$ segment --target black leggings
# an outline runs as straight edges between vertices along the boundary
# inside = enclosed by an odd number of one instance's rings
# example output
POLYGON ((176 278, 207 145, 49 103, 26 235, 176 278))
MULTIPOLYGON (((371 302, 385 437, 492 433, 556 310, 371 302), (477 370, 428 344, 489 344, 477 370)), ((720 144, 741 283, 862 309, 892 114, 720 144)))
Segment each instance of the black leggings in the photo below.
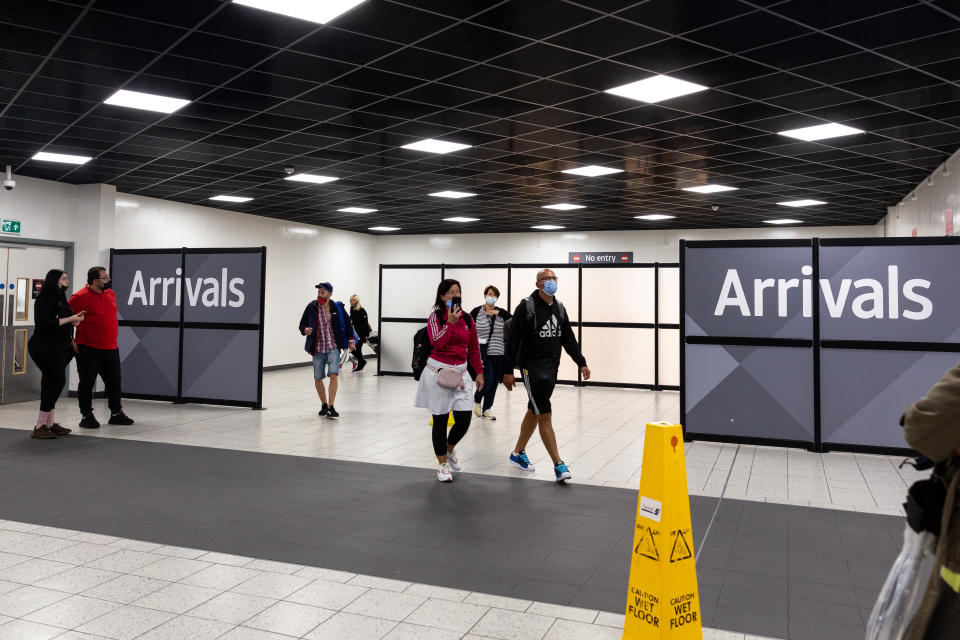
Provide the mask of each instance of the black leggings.
POLYGON ((488 355, 483 361, 484 388, 474 393, 474 403, 482 403, 482 411, 489 410, 493 406, 498 386, 502 380, 504 355, 488 355))
POLYGON ((470 425, 472 413, 471 411, 453 411, 454 421, 454 425, 447 436, 447 430, 448 414, 433 415, 432 439, 435 455, 444 457, 447 453, 447 448, 448 444, 454 446, 464 437, 470 425))
POLYGON ((359 341, 355 346, 353 354, 356 358, 358 367, 365 366, 366 360, 362 353, 362 348, 367 339, 361 337, 359 341))
POLYGON ((71 343, 58 339, 52 340, 34 336, 28 341, 28 350, 32 360, 41 371, 41 394, 40 411, 47 412, 54 410, 56 402, 60 395, 66 383, 66 368, 74 356, 71 343))

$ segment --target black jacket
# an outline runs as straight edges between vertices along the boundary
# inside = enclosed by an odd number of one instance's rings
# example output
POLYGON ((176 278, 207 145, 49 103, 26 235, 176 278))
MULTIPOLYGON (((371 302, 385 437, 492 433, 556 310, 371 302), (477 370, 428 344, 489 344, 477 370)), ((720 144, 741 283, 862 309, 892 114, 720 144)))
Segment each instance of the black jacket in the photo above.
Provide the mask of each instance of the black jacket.
POLYGON ((67 303, 66 297, 62 294, 58 296, 57 295, 39 295, 34 302, 34 319, 35 329, 34 334, 37 338, 55 342, 61 341, 68 342, 73 338, 73 325, 69 324, 59 325, 59 319, 73 316, 74 312, 67 303))
POLYGON ((512 373, 517 366, 537 369, 551 367, 555 370, 559 368, 561 348, 581 367, 586 366, 586 361, 583 356, 567 315, 558 313, 556 297, 553 304, 548 305, 539 294, 539 289, 530 294, 534 302, 534 317, 529 316, 526 300, 522 300, 515 309, 510 328, 508 341, 505 346, 504 373, 512 373))
MULTIPOLYGON (((330 319, 334 337, 337 348, 342 349, 348 348, 348 342, 354 339, 354 329, 349 314, 344 312, 343 303, 330 300, 329 304, 331 317, 330 319), (340 317, 342 316, 345 331, 341 328, 340 317)), ((317 325, 318 321, 319 303, 315 299, 306 306, 301 319, 299 327, 301 334, 305 335, 305 328, 313 328, 312 335, 306 336, 305 351, 311 355, 315 355, 318 336, 317 325)))
POLYGON ((364 339, 368 338, 371 332, 371 328, 369 324, 368 317, 366 310, 362 308, 358 309, 351 308, 349 313, 355 331, 360 339, 364 339))

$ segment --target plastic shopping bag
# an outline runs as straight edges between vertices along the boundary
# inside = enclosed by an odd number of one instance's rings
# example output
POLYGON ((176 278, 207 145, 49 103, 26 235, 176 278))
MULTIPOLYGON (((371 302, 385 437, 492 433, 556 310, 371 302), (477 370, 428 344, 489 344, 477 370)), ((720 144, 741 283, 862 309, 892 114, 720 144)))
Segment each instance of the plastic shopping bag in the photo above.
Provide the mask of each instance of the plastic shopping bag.
POLYGON ((866 632, 866 640, 902 640, 915 614, 936 565, 936 560, 933 552, 935 537, 927 532, 918 533, 905 525, 903 547, 889 573, 868 620, 866 632))

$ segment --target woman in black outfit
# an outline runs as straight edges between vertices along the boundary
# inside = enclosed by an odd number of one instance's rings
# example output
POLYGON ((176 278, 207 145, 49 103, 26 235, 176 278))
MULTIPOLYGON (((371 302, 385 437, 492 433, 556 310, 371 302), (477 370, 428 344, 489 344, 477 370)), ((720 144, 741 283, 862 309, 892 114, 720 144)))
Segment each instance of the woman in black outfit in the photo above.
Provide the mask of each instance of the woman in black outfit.
POLYGON ((52 269, 48 273, 35 301, 35 331, 28 343, 28 349, 32 360, 42 372, 40 409, 32 438, 50 439, 69 434, 71 430, 63 427, 54 421, 54 406, 66 382, 66 368, 73 357, 72 339, 73 328, 83 320, 85 311, 74 314, 67 302, 65 293, 69 286, 69 279, 65 272, 59 269, 52 269))
POLYGON ((353 367, 353 371, 361 371, 366 364, 366 360, 362 354, 362 346, 366 342, 370 335, 371 331, 366 310, 361 305, 358 296, 355 294, 350 297, 350 316, 354 329, 358 336, 359 340, 353 353, 357 360, 353 367))

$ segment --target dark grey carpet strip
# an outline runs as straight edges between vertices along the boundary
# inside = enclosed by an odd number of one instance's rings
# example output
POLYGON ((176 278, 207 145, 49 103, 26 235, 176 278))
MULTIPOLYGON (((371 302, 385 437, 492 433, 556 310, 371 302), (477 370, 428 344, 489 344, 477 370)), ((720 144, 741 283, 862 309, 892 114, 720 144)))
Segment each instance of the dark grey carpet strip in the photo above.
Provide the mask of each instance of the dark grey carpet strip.
MULTIPOLYGON (((637 495, 635 491, 578 484, 566 485, 469 473, 459 474, 453 485, 439 485, 432 470, 176 445, 72 436, 51 441, 30 440, 24 431, 0 429, 0 518, 449 587, 619 613, 624 609, 637 495)), ((691 497, 704 625, 745 633, 803 640, 862 637, 865 619, 900 545, 904 520, 896 517, 733 500, 691 497), (703 546, 702 533, 712 518, 709 538, 703 546)))

